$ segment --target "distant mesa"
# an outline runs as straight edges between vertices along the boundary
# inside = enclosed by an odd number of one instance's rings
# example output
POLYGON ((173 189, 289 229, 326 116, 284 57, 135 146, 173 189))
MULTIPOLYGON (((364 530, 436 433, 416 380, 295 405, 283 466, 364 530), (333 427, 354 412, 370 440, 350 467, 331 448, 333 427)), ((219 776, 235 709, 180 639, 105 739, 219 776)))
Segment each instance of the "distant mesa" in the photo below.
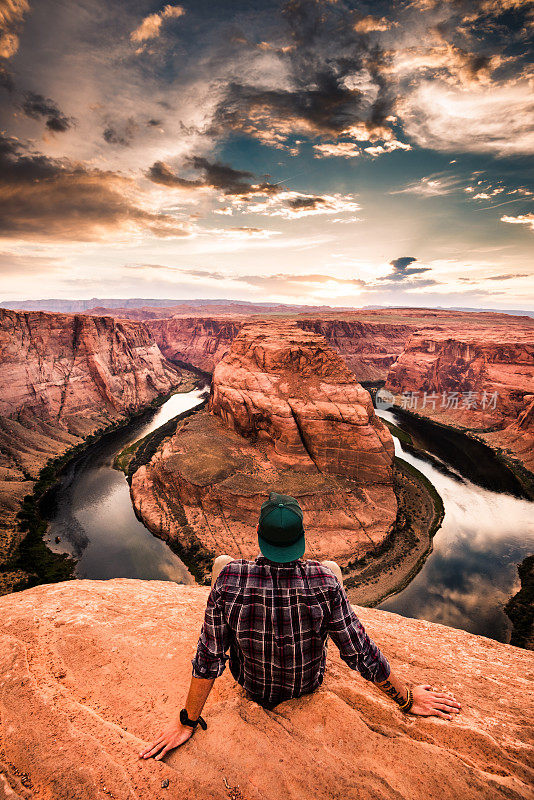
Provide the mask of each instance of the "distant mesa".
POLYGON ((307 557, 334 558, 346 565, 352 558, 364 555, 383 541, 396 520, 397 502, 393 488, 394 445, 389 431, 375 414, 370 396, 320 334, 302 330, 291 322, 270 321, 245 323, 214 372, 209 409, 183 421, 172 438, 166 440, 149 463, 136 471, 132 480, 132 498, 138 513, 153 533, 207 557, 223 551, 235 557, 251 558, 257 554, 256 522, 260 504, 272 489, 298 497, 306 515, 307 557))

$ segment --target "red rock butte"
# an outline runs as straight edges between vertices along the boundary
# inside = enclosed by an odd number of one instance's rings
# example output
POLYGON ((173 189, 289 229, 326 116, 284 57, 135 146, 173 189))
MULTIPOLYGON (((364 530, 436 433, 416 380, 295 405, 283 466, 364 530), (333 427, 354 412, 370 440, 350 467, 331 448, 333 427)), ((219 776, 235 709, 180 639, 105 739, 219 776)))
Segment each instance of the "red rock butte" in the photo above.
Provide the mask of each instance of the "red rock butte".
POLYGON ((132 498, 139 514, 154 533, 194 551, 203 550, 211 555, 225 551, 236 557, 252 558, 258 553, 256 525, 260 504, 272 490, 296 496, 304 509, 308 557, 339 559, 342 566, 376 548, 393 528, 397 509, 392 470, 394 447, 390 433, 374 412, 371 399, 342 360, 319 333, 304 331, 291 322, 268 321, 245 324, 214 371, 209 409, 183 421, 174 435, 163 443, 148 465, 141 467, 132 478, 132 498))

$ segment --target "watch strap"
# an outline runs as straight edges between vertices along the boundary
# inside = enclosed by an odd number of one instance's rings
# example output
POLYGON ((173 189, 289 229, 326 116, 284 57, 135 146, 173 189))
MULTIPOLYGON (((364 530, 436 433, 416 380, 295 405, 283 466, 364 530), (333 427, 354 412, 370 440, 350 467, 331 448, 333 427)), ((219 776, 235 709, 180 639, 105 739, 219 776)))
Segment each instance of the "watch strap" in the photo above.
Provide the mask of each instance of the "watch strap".
POLYGON ((194 731, 199 724, 203 730, 207 730, 207 724, 203 718, 200 715, 197 720, 191 720, 188 716, 187 711, 184 707, 180 712, 180 720, 181 724, 193 728, 194 731))

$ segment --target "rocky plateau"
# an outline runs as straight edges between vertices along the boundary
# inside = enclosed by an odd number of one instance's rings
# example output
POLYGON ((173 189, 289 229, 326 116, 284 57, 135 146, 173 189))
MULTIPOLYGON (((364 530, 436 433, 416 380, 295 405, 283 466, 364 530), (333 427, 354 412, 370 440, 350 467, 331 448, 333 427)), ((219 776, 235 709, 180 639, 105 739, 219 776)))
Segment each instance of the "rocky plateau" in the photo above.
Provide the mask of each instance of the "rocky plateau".
POLYGON ((462 712, 452 721, 403 715, 391 701, 344 663, 330 642, 325 681, 316 693, 281 704, 268 712, 249 700, 227 670, 216 682, 204 712, 209 727, 160 762, 139 760, 138 751, 155 739, 183 704, 208 593, 206 589, 167 582, 117 579, 106 581, 76 581, 40 586, 0 598, 0 799, 9 800, 261 800, 326 798, 349 800, 530 800, 534 778, 532 714, 534 665, 531 652, 451 628, 372 609, 354 609, 397 672, 410 682, 452 691, 462 704, 462 712))

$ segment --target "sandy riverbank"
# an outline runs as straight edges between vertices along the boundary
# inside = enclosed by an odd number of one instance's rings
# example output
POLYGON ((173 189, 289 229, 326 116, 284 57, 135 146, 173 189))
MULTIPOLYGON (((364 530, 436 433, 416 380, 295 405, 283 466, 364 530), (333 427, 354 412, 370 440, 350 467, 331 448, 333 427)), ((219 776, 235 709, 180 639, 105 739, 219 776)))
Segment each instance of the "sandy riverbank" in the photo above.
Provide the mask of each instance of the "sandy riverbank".
POLYGON ((374 606, 406 586, 420 570, 431 551, 433 537, 440 526, 444 515, 443 503, 435 489, 425 476, 404 460, 395 458, 394 484, 399 506, 395 527, 379 551, 352 565, 350 569, 344 570, 344 582, 351 601, 357 605, 374 606))

